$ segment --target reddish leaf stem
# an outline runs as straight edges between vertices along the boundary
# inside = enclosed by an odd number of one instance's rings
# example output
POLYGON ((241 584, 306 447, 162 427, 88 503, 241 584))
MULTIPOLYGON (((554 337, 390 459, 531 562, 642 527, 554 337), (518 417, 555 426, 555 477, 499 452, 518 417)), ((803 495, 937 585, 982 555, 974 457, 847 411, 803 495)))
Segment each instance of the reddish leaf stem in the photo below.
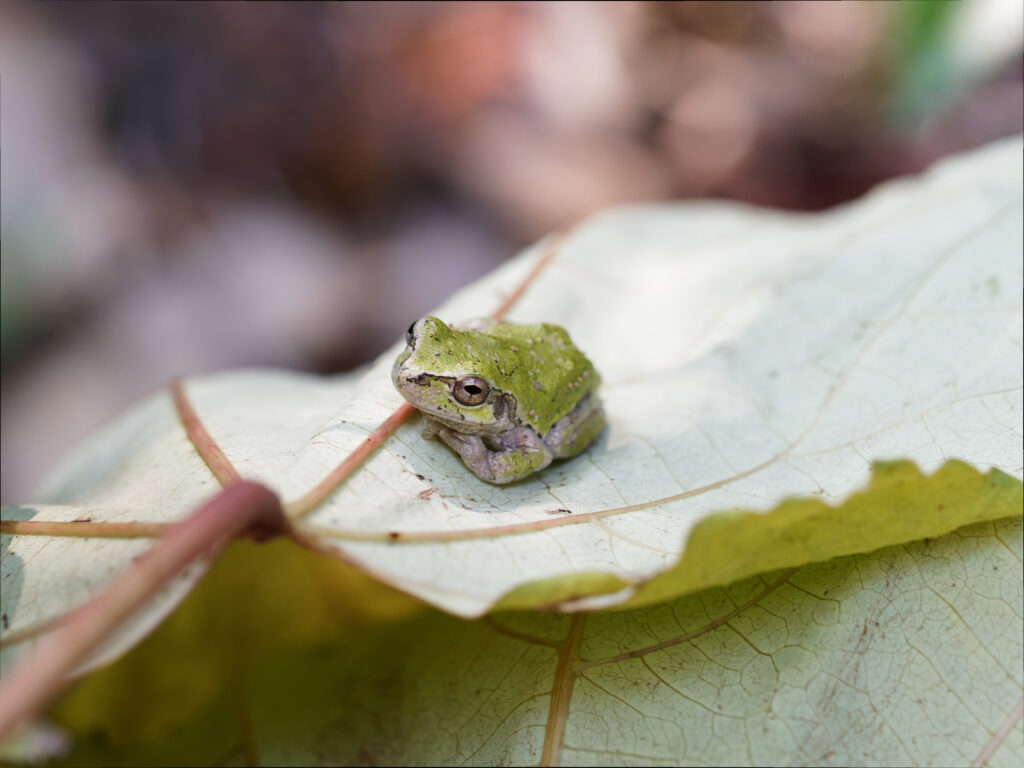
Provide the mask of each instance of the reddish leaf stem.
POLYGON ((544 249, 542 255, 528 274, 490 316, 495 319, 501 319, 521 297, 539 275, 550 263, 554 259, 567 236, 576 227, 573 225, 553 234, 544 249))
POLYGON ((156 523, 134 522, 117 523, 107 522, 41 521, 0 521, 0 533, 15 535, 37 535, 71 537, 106 538, 154 538, 165 534, 174 525, 170 523, 156 523))
POLYGON ((204 426, 185 395, 183 382, 177 378, 171 384, 170 389, 176 411, 189 439, 200 456, 208 466, 223 488, 241 481, 240 475, 204 426))
POLYGON ((973 768, 980 768, 986 764, 1014 729, 1016 725, 1024 716, 1024 698, 1021 698, 1011 713, 1004 720, 993 735, 970 765, 973 768))
POLYGON ((38 714, 66 686, 68 676, 111 632, 145 603, 157 590, 198 557, 214 555, 233 537, 244 531, 263 532, 287 528, 277 497, 267 487, 251 482, 238 482, 204 503, 85 603, 70 613, 60 627, 49 635, 0 682, 0 741, 20 723, 38 714))
POLYGON ((284 505, 285 514, 290 519, 295 519, 308 513, 325 499, 359 467, 415 410, 412 405, 405 403, 397 409, 383 422, 332 471, 314 487, 300 498, 284 505))
POLYGON ((540 766, 557 766, 561 764, 561 754, 571 699, 578 672, 577 667, 584 626, 586 618, 586 614, 574 614, 570 626, 567 636, 560 650, 555 675, 554 685, 550 697, 549 710, 540 762, 540 766))

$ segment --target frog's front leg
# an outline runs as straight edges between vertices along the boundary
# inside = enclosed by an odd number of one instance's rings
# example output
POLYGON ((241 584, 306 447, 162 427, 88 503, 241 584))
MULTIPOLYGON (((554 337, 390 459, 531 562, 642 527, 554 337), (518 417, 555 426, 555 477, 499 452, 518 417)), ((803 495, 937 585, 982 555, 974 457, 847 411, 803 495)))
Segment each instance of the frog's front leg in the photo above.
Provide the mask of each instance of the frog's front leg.
POLYGON ((491 483, 504 484, 523 478, 548 465, 552 459, 551 453, 536 433, 527 427, 519 426, 500 435, 484 437, 478 435, 456 432, 443 425, 433 422, 428 427, 429 436, 437 436, 459 454, 467 466, 481 479, 491 483))

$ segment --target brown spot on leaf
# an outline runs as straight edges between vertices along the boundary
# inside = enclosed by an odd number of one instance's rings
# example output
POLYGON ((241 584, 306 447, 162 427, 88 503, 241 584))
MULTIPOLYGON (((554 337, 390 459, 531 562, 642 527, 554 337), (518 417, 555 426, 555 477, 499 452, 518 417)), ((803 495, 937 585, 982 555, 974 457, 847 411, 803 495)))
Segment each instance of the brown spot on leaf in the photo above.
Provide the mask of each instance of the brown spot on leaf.
POLYGON ((418 493, 417 496, 422 500, 427 500, 432 495, 438 491, 435 487, 430 487, 418 493))

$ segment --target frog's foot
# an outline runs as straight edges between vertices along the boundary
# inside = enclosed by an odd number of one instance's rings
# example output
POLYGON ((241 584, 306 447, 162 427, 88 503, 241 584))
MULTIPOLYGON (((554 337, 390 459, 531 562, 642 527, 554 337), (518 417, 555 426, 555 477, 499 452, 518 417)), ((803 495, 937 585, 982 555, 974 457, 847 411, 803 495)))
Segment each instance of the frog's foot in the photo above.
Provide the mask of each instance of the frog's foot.
POLYGON ((441 440, 457 453, 468 463, 471 459, 475 460, 480 456, 485 455, 488 451, 483 439, 479 436, 456 432, 445 426, 436 423, 427 428, 431 430, 431 436, 441 440))
POLYGON ((500 436, 484 438, 479 436, 455 432, 444 426, 436 425, 434 434, 462 457, 466 465, 481 479, 491 483, 504 484, 520 479, 548 465, 552 458, 551 453, 531 429, 521 427, 514 429, 500 436))

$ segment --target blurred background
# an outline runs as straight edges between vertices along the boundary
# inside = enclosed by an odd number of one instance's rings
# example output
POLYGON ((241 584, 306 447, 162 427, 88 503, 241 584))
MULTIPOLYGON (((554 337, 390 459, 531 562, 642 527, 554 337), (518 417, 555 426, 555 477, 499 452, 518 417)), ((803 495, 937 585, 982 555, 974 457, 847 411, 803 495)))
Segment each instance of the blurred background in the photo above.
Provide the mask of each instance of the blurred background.
POLYGON ((820 210, 855 198, 887 178, 921 170, 940 157, 1022 131, 1022 7, 1019 0, 971 0, 967 2, 531 3, 420 2, 309 4, 0 4, 2 323, 0 495, 6 504, 28 499, 45 473, 75 442, 174 376, 256 364, 338 373, 372 359, 419 316, 538 237, 596 209, 624 202, 719 198, 793 210, 820 210))

